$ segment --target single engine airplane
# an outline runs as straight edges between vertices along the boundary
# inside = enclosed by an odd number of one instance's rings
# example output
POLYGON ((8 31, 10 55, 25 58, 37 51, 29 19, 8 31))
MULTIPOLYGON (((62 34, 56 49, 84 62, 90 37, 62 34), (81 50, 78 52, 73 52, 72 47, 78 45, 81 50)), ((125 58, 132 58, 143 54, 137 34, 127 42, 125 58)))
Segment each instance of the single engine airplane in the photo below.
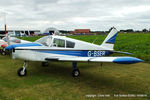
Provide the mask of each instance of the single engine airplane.
POLYGON ((20 59, 24 60, 24 64, 22 68, 18 69, 18 75, 21 76, 25 76, 27 73, 26 66, 27 68, 27 61, 38 61, 45 62, 45 63, 49 61, 63 61, 72 62, 72 68, 73 68, 72 72, 72 76, 75 77, 79 76, 80 74, 80 72, 78 68, 77 67, 77 62, 111 62, 121 64, 131 64, 141 62, 143 62, 143 60, 134 57, 124 56, 116 57, 110 56, 112 57, 108 56, 113 53, 116 53, 131 54, 127 52, 115 51, 113 49, 117 34, 117 29, 115 28, 113 28, 109 34, 107 36, 101 45, 98 45, 70 38, 69 38, 65 36, 58 36, 54 35, 48 36, 43 37, 35 42, 31 43, 21 44, 8 45, 10 46, 6 47, 7 50, 12 50, 12 55, 13 59, 20 59))

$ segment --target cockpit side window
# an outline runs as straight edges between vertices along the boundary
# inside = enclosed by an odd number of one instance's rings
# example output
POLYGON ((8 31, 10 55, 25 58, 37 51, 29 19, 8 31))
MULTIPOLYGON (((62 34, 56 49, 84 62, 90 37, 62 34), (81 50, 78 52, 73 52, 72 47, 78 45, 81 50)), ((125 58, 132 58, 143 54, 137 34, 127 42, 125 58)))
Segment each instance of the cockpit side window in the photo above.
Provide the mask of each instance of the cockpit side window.
POLYGON ((54 47, 65 47, 65 40, 55 38, 53 44, 54 47))
POLYGON ((16 38, 10 38, 10 42, 17 43, 21 43, 21 40, 16 38))
POLYGON ((66 47, 69 48, 74 48, 75 44, 74 42, 66 41, 66 47))

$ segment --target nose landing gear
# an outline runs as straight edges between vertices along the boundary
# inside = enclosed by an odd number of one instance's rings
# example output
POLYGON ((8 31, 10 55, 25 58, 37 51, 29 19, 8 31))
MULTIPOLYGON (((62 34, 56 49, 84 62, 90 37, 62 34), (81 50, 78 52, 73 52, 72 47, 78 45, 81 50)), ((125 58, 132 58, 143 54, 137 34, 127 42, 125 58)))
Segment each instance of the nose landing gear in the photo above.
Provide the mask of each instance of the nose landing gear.
POLYGON ((26 71, 27 63, 28 62, 24 61, 24 64, 22 68, 19 68, 17 72, 18 76, 26 76, 27 74, 27 69, 26 71))

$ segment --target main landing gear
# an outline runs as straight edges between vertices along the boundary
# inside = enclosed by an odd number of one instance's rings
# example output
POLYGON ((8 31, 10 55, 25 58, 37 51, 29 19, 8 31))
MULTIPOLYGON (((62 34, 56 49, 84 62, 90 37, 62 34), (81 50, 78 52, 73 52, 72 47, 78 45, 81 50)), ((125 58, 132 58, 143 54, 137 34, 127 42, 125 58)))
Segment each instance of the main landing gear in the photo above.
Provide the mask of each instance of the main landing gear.
POLYGON ((17 72, 18 76, 26 76, 27 74, 27 69, 26 71, 27 63, 28 62, 24 61, 24 64, 22 68, 19 68, 17 72))
POLYGON ((73 62, 72 65, 73 68, 72 73, 73 78, 74 77, 78 77, 80 74, 80 72, 78 68, 77 67, 77 62, 73 62))
POLYGON ((47 62, 42 62, 42 66, 44 67, 48 67, 49 63, 47 62))
MULTIPOLYGON (((22 68, 19 68, 17 72, 18 76, 26 76, 27 74, 27 69, 26 71, 27 63, 28 62, 24 61, 24 64, 22 68)), ((72 76, 74 77, 78 77, 80 74, 80 72, 78 68, 77 67, 77 62, 73 62, 72 65, 73 70, 72 71, 72 76)), ((47 64, 46 63, 46 65, 47 65, 47 64)))

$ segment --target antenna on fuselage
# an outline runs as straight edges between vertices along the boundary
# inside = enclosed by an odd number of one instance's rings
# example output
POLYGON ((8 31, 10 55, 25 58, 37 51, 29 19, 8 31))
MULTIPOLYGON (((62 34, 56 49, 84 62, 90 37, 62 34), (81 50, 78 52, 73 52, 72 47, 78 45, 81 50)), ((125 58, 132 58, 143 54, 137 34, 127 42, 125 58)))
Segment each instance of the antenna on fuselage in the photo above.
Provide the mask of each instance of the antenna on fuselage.
POLYGON ((98 38, 98 37, 92 42, 93 45, 94 43, 98 38))

